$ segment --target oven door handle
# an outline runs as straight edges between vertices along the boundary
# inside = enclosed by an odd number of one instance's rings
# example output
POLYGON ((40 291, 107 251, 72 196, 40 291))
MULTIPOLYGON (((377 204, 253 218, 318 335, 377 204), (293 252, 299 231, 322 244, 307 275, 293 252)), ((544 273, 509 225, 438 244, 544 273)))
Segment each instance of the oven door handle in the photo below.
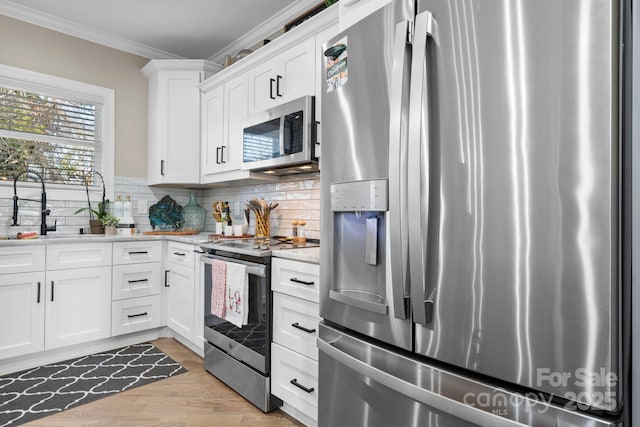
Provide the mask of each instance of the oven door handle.
POLYGON ((229 258, 209 254, 201 256, 201 260, 203 263, 211 265, 212 263, 212 259, 215 259, 230 263, 242 264, 246 266, 246 273, 252 275, 260 277, 266 277, 266 267, 260 264, 229 258))

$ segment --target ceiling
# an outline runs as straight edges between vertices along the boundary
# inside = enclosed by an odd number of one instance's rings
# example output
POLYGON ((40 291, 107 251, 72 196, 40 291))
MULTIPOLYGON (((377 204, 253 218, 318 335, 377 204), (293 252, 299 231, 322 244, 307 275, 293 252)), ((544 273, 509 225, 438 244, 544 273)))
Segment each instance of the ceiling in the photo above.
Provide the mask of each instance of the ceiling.
POLYGON ((0 14, 8 16, 128 52, 152 59, 207 59, 219 63, 223 62, 225 53, 232 53, 251 46, 279 30, 288 22, 321 2, 317 0, 108 0, 0 0, 0 14))

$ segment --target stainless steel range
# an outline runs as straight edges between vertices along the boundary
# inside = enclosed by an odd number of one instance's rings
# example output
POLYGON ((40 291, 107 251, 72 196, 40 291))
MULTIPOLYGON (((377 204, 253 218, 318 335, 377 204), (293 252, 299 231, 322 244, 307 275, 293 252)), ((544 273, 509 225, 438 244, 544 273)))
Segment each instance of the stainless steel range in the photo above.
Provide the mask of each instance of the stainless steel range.
POLYGON ((319 246, 317 242, 309 241, 304 245, 295 245, 282 239, 273 239, 259 242, 254 239, 216 239, 199 245, 205 253, 201 256, 202 270, 204 278, 205 298, 204 334, 205 338, 205 369, 228 385, 264 412, 272 411, 282 405, 282 401, 270 393, 270 346, 272 334, 271 269, 271 249, 288 249, 319 246), (220 316, 212 306, 214 289, 214 266, 216 262, 243 266, 248 283, 245 308, 248 312, 246 321, 240 327, 220 316))

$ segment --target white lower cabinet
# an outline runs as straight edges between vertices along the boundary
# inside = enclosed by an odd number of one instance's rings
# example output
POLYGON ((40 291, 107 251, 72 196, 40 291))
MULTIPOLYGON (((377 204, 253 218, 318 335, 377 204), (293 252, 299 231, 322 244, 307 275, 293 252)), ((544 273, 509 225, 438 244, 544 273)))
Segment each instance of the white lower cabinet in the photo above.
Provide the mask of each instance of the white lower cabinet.
POLYGON ((273 341, 279 343, 284 346, 314 360, 318 360, 317 337, 318 325, 320 321, 319 312, 319 305, 315 303, 285 294, 274 292, 273 311, 274 322, 273 337, 273 341))
POLYGON ((46 246, 46 280, 44 285, 45 307, 45 350, 53 349, 109 337, 111 333, 111 285, 112 243, 107 243, 66 243, 46 246))
POLYGON ((111 266, 51 271, 46 273, 45 299, 46 303, 45 316, 45 349, 51 349, 109 337, 111 333, 111 266))
POLYGON ((152 329, 167 325, 183 343, 203 352, 203 284, 195 252, 199 246, 184 243, 151 241, 55 243, 0 247, 0 360, 14 358, 10 363, 21 363, 17 357, 152 329), (167 266, 163 272, 163 261, 167 266))
POLYGON ((36 352, 44 349, 44 322, 45 308, 44 293, 45 273, 44 271, 33 273, 24 273, 0 275, 0 359, 36 352))
POLYGON ((320 321, 318 299, 319 265, 315 264, 273 257, 272 266, 273 315, 273 342, 271 346, 271 389, 273 394, 283 400, 284 404, 283 410, 308 425, 316 425, 318 409, 318 351, 316 342, 318 327, 320 321))
POLYGON ((118 242, 113 244, 113 268, 111 318, 112 337, 162 326, 162 305, 161 298, 162 276, 161 272, 162 248, 162 241, 144 241, 142 242, 118 242))
POLYGON ((317 422, 318 400, 318 362, 273 342, 272 347, 272 359, 271 386, 272 394, 277 396, 300 413, 309 416, 313 422, 317 422))
POLYGON ((167 293, 167 326, 192 342, 194 338, 194 310, 195 306, 194 301, 194 274, 193 269, 182 266, 172 265, 168 273, 166 287, 168 288, 167 293))
POLYGON ((195 252, 196 246, 189 244, 173 242, 169 242, 165 256, 167 263, 165 273, 165 292, 167 316, 166 323, 168 327, 191 343, 195 342, 196 337, 195 328, 195 308, 196 293, 198 288, 195 276, 195 252))
POLYGON ((112 334, 113 336, 145 330, 161 326, 161 295, 132 298, 112 302, 112 334))

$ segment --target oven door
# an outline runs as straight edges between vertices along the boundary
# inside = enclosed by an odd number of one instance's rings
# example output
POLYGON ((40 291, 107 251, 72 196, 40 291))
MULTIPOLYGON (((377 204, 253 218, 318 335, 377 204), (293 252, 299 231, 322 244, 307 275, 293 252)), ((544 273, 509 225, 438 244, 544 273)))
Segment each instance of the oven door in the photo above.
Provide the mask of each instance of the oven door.
POLYGON ((268 265, 261 264, 214 255, 206 254, 201 257, 205 291, 204 300, 204 336, 208 342, 238 360, 265 374, 269 373, 270 318, 268 308, 270 302, 268 296, 270 279, 268 265), (211 312, 212 278, 212 259, 236 263, 245 265, 249 281, 248 316, 248 323, 242 327, 238 327, 231 323, 212 314, 211 312))

